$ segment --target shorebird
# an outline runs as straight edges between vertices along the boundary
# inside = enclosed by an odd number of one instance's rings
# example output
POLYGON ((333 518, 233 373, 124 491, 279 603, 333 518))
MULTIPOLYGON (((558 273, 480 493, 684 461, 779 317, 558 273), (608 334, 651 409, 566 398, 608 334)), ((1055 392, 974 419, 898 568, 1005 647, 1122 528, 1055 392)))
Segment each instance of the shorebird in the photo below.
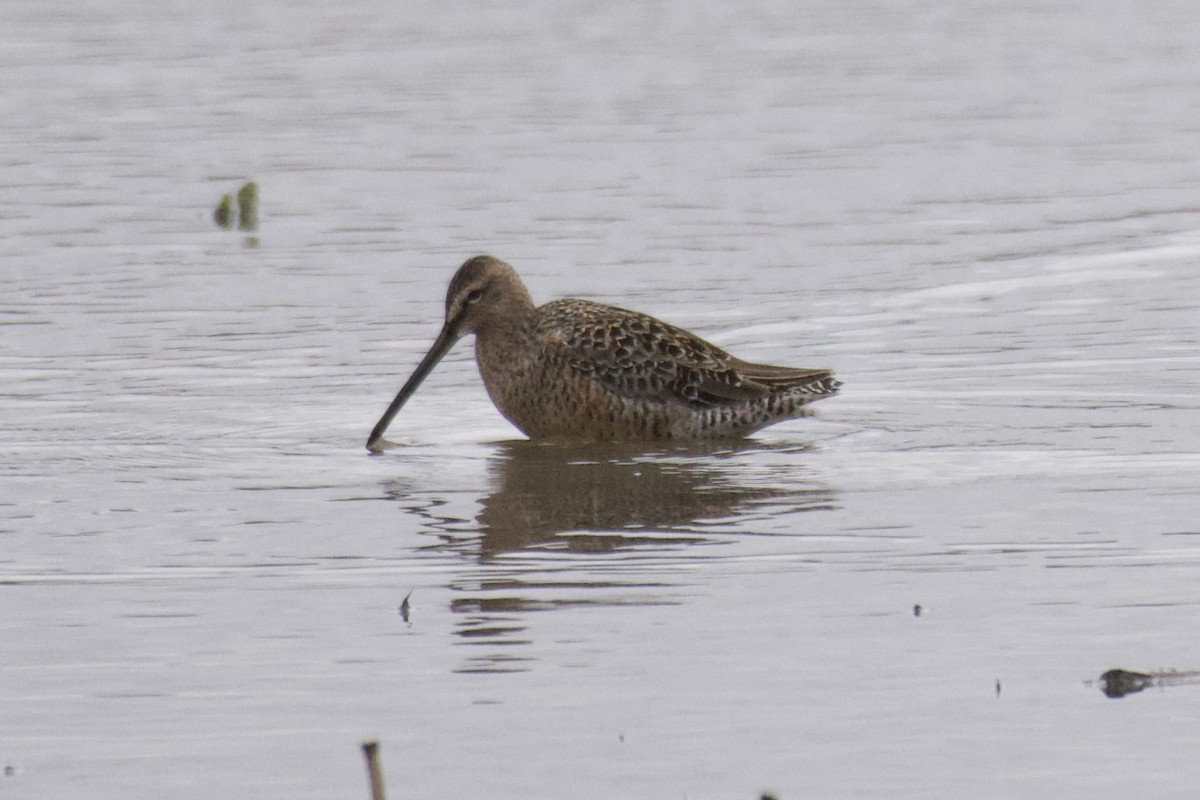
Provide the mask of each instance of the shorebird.
POLYGON ((461 337, 474 333, 477 365, 491 400, 505 417, 530 438, 593 441, 649 441, 743 437, 771 424, 803 415, 806 404, 835 394, 841 384, 830 370, 763 365, 743 361, 687 331, 644 314, 580 299, 563 299, 536 306, 514 267, 492 256, 480 255, 466 261, 451 280, 446 295, 444 325, 431 347, 373 429, 367 441, 367 449, 376 450, 391 421, 440 360, 461 337))

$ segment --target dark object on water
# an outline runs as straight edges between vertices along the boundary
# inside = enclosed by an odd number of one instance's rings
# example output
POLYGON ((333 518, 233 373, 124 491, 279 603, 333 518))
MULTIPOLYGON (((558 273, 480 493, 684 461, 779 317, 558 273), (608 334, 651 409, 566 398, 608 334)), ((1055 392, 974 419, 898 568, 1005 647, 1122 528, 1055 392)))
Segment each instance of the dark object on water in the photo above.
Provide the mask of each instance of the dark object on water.
POLYGON ((913 613, 914 617, 920 617, 923 610, 922 606, 920 604, 916 604, 913 608, 913 613))
POLYGON ((239 212, 238 221, 238 229, 244 231, 255 231, 258 226, 258 193, 257 184, 251 181, 243 185, 237 193, 237 200, 239 212))
POLYGON ((1100 676, 1100 686, 1105 695, 1111 698, 1119 698, 1129 694, 1139 692, 1155 684, 1155 679, 1153 675, 1120 669, 1110 669, 1100 676))
POLYGON ((233 224, 233 197, 229 194, 225 194, 214 211, 213 216, 214 222, 220 227, 227 230, 231 228, 233 224))
POLYGON ((1200 685, 1200 670, 1156 670, 1144 673, 1115 668, 1107 671, 1101 675, 1099 682, 1101 690, 1110 698, 1120 698, 1152 687, 1157 688, 1191 685, 1200 685))
POLYGON ((409 598, 411 597, 412 591, 410 591, 403 600, 399 608, 399 612, 404 622, 409 622, 410 607, 409 598))
POLYGON ((1100 677, 1100 690, 1110 697, 1122 697, 1151 687, 1164 688, 1171 686, 1200 686, 1200 669, 1155 669, 1150 672, 1134 672, 1128 669, 1110 669, 1100 677))
POLYGON ((362 749, 366 760, 372 800, 386 800, 382 771, 378 754, 378 742, 373 740, 362 743, 362 749))

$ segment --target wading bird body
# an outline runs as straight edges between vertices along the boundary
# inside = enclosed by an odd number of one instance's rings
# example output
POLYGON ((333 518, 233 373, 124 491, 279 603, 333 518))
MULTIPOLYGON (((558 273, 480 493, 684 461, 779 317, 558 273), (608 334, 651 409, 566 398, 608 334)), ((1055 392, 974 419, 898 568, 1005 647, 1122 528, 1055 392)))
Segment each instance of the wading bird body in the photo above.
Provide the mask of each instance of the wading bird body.
POLYGON ((537 307, 513 267, 491 256, 476 256, 460 266, 447 291, 445 324, 433 345, 372 431, 366 446, 374 451, 392 419, 437 363, 461 337, 474 333, 476 360, 487 391, 499 411, 528 437, 594 441, 647 441, 741 437, 772 424, 803 415, 803 406, 836 393, 840 384, 829 370, 763 365, 742 361, 691 333, 640 313, 580 299, 563 299, 537 307))

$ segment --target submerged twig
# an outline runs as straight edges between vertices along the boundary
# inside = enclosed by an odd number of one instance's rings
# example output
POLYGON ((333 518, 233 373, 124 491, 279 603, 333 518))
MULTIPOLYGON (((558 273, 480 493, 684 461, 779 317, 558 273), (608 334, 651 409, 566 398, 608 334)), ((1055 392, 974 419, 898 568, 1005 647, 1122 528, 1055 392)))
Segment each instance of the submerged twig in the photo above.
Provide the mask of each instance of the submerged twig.
POLYGON ((399 608, 399 612, 404 622, 408 624, 410 615, 410 605, 409 600, 412 594, 412 589, 403 600, 399 608))

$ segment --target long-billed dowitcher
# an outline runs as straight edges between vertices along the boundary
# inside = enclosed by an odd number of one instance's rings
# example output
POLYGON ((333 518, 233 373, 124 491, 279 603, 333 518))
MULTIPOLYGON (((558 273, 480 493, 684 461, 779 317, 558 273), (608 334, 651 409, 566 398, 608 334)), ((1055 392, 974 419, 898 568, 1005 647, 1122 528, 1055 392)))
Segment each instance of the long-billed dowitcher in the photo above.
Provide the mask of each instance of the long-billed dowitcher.
POLYGON ((840 384, 829 370, 762 365, 743 361, 689 332, 640 313, 579 299, 562 299, 536 307, 516 271, 508 263, 483 254, 465 261, 450 283, 445 300, 445 322, 434 343, 371 432, 366 446, 374 451, 392 419, 444 355, 463 336, 474 333, 476 361, 488 393, 498 410, 528 437, 582 440, 654 440, 741 437, 772 424, 802 415, 804 405, 836 393, 840 384))

